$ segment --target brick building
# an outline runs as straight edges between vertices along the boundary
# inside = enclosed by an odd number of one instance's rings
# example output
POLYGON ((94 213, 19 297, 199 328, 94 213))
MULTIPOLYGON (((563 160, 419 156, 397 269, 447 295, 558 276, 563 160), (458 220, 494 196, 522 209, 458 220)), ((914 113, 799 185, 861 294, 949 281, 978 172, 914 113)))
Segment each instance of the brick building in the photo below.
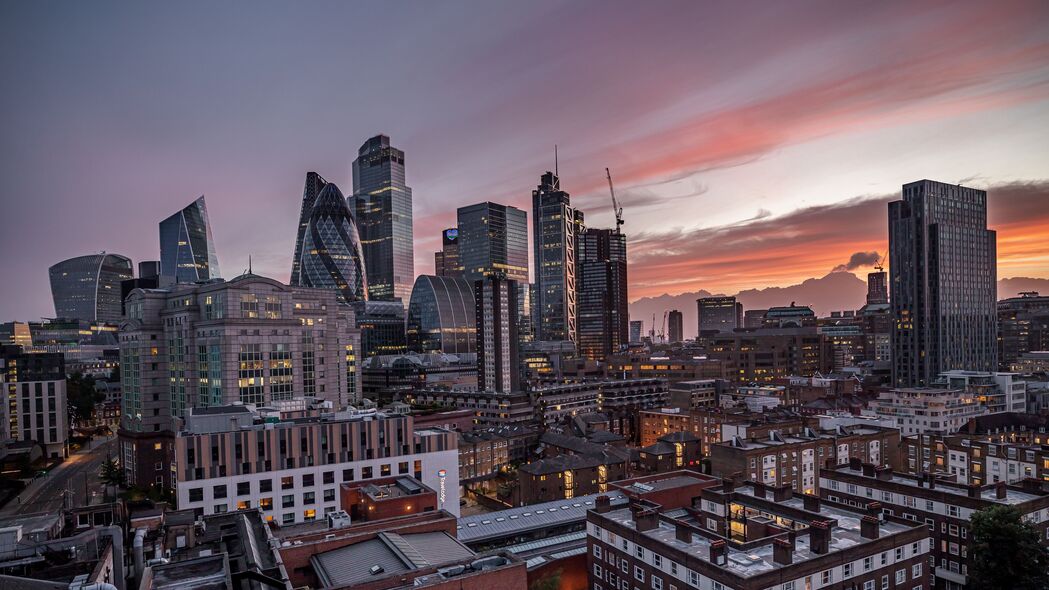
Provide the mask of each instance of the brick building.
POLYGON ((438 493, 410 476, 401 477, 380 479, 367 482, 344 483, 339 486, 340 508, 348 514, 352 522, 373 521, 438 510, 438 493))
POLYGON ((823 431, 807 428, 796 434, 782 434, 776 431, 761 439, 743 439, 739 437, 712 446, 710 456, 711 474, 723 477, 739 476, 748 480, 774 486, 790 485, 796 492, 817 493, 819 489, 819 470, 823 465, 848 463, 852 458, 880 465, 899 466, 899 430, 873 426, 852 426, 823 431))
POLYGON ((701 440, 703 455, 710 455, 710 446, 735 437, 746 438, 764 438, 773 430, 786 434, 800 432, 804 425, 801 417, 786 412, 778 411, 755 412, 717 408, 697 408, 690 411, 674 408, 663 408, 656 410, 647 410, 639 412, 640 429, 640 445, 645 446, 655 444, 660 437, 676 432, 691 432, 701 440))
POLYGON ((944 481, 935 476, 902 474, 853 459, 848 464, 820 469, 820 497, 852 505, 865 506, 872 502, 880 503, 888 513, 927 527, 933 538, 931 555, 937 587, 949 590, 962 589, 966 583, 970 558, 968 554, 970 521, 974 512, 998 504, 1007 504, 1018 508, 1038 531, 1043 544, 1049 544, 1049 494, 1037 480, 1026 480, 1022 486, 1008 485, 1004 482, 974 486, 944 481))
POLYGON ((571 499, 579 496, 607 492, 609 483, 623 479, 628 475, 628 460, 620 455, 609 453, 602 453, 598 455, 559 455, 555 457, 537 460, 518 468, 518 505, 525 505, 562 499, 571 499))
MULTIPOLYGON (((915 435, 902 439, 901 471, 911 474, 933 473, 950 477, 960 483, 975 485, 1000 482, 1015 483, 1029 478, 1049 480, 1049 445, 1010 440, 1009 436, 987 437, 960 435, 943 436, 937 435, 915 435)), ((1035 433, 1036 437, 1043 441, 1045 436, 1035 433)))

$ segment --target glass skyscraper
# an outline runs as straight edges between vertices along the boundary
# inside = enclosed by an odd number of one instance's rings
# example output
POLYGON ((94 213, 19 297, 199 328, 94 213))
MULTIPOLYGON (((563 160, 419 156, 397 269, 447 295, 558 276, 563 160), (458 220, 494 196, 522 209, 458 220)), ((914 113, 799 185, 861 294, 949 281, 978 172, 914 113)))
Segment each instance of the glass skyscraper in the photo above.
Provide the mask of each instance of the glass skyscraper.
POLYGON ((615 354, 629 341, 628 326, 627 275, 626 243, 625 236, 618 230, 587 228, 578 237, 578 276, 579 291, 578 300, 578 348, 581 355, 593 360, 604 361, 608 355, 615 354))
POLYGON ((901 200, 889 203, 890 301, 893 317, 891 362, 893 382, 897 387, 930 386, 943 372, 951 370, 997 371, 996 282, 996 233, 987 229, 987 195, 985 191, 927 180, 903 185, 901 200))
POLYGON ((320 192, 327 185, 327 181, 316 172, 307 172, 300 210, 300 214, 291 273, 289 284, 295 286, 301 283, 300 273, 301 269, 302 246, 314 205, 320 192))
POLYGON ((163 283, 193 283, 221 277, 204 197, 203 195, 185 208, 159 223, 161 263, 161 275, 163 283))
POLYGON ((533 191, 533 228, 536 299, 533 303, 534 320, 537 340, 576 340, 577 296, 576 240, 583 227, 583 214, 570 206, 569 194, 560 189, 559 176, 549 171, 542 175, 539 186, 533 191))
POLYGON ((299 268, 298 285, 317 288, 338 290, 340 301, 347 303, 366 299, 368 283, 361 245, 353 218, 344 196, 334 183, 326 183, 315 199, 304 231, 299 268))
POLYGON ((406 305, 411 293, 415 277, 412 208, 412 191, 405 183, 405 167, 404 152, 390 146, 390 137, 379 135, 369 139, 360 147, 358 157, 353 163, 353 209, 362 244, 368 279, 368 298, 372 300, 390 300, 398 298, 406 305))
POLYGON ((525 212, 514 207, 488 202, 484 202, 457 209, 459 235, 459 255, 464 278, 471 283, 491 275, 497 275, 523 283, 528 283, 528 255, 527 216, 525 212))
POLYGON ((76 257, 58 263, 48 268, 56 317, 94 322, 118 323, 122 317, 121 282, 133 278, 132 261, 123 255, 102 253, 76 257))

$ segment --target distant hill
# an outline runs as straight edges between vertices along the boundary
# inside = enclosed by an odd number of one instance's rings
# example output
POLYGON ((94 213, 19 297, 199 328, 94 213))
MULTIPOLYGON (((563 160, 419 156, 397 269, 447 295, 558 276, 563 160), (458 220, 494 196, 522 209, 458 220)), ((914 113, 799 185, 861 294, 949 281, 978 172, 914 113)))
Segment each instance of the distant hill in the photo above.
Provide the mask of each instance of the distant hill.
MULTIPOLYGON (((832 311, 857 309, 865 303, 866 282, 849 272, 833 272, 823 277, 807 279, 799 284, 786 287, 771 287, 763 289, 748 289, 735 294, 745 309, 766 309, 773 306, 784 306, 794 302, 800 305, 809 305, 819 315, 825 315, 832 311)), ((645 323, 645 331, 649 330, 654 313, 657 324, 661 324, 664 311, 674 309, 682 311, 685 337, 691 338, 697 334, 697 312, 696 299, 713 295, 705 290, 695 292, 642 298, 629 305, 631 319, 642 319, 645 323)))
MULTIPOLYGON (((792 302, 812 307, 817 315, 827 315, 832 311, 859 309, 865 303, 866 291, 866 282, 849 272, 831 272, 822 278, 810 278, 799 284, 783 287, 770 287, 762 289, 747 289, 735 294, 745 309, 766 309, 770 307, 788 305, 792 302)), ((674 295, 665 294, 657 297, 646 297, 629 304, 630 318, 643 320, 646 333, 650 328, 654 313, 657 325, 661 325, 664 311, 675 309, 682 311, 685 337, 690 338, 695 337, 697 330, 697 312, 696 299, 725 293, 713 294, 705 290, 674 295)), ((1020 292, 1037 291, 1044 295, 1049 294, 1049 279, 1021 277, 999 279, 997 291, 999 299, 1014 297, 1020 292)))

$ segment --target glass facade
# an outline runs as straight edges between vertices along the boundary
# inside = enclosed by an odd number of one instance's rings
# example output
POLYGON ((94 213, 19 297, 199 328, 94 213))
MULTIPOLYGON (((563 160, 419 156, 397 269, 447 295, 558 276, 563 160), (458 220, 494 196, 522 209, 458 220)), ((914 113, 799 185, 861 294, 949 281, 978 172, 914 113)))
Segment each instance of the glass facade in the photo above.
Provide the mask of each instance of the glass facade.
POLYGON ((56 317, 96 322, 118 323, 122 317, 121 282, 133 278, 132 260, 124 256, 104 253, 77 257, 54 264, 49 270, 50 281, 56 317))
POLYGON ((367 299, 367 280, 361 246, 354 220, 343 195, 334 183, 327 183, 316 198, 305 229, 301 254, 299 282, 302 286, 337 290, 340 301, 347 303, 367 299))
POLYGON ((413 288, 407 315, 407 342, 409 351, 422 353, 439 352, 454 354, 476 353, 475 299, 471 283, 462 278, 419 275, 413 288))
POLYGON ((560 189, 559 179, 554 173, 546 172, 533 192, 533 230, 536 297, 533 308, 536 338, 543 341, 576 340, 577 296, 576 240, 583 227, 583 214, 571 207, 568 193, 560 189))
POLYGON ((359 148, 359 156, 353 163, 353 207, 360 236, 368 278, 368 299, 408 301, 415 275, 412 208, 412 190, 406 186, 404 152, 390 146, 390 137, 379 135, 369 139, 359 148))
POLYGON ((303 243, 315 203, 320 193, 327 184, 326 180, 315 172, 307 172, 300 210, 300 214, 291 273, 289 284, 295 286, 301 285, 301 263, 303 243))
POLYGON ((987 229, 987 196, 985 191, 927 180, 903 185, 902 199, 889 203, 890 300, 894 321, 892 333, 892 355, 893 382, 898 387, 930 386, 941 373, 950 370, 993 371, 997 369, 996 284, 996 233, 987 229))
POLYGON ((458 228, 450 228, 442 231, 442 250, 435 253, 435 274, 438 276, 462 276, 463 271, 460 259, 459 233, 458 228))
POLYGON ((628 342, 628 320, 626 241, 623 233, 610 229, 587 229, 579 236, 578 245, 579 292, 578 301, 578 348, 581 354, 589 359, 603 361, 611 354, 618 352, 622 346, 628 342))
POLYGON ((221 277, 205 202, 203 195, 187 207, 159 223, 161 263, 161 275, 167 282, 186 283, 193 283, 221 277))
POLYGON ((355 315, 356 325, 361 334, 361 353, 364 358, 380 355, 404 354, 407 350, 405 326, 405 307, 398 301, 358 301, 352 305, 355 315))

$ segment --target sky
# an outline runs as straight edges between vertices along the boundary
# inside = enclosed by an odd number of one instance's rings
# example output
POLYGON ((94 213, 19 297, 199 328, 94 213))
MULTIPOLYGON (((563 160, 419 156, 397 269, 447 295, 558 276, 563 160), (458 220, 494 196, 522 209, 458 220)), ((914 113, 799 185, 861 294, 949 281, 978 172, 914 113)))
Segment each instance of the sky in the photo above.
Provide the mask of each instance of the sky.
POLYGON ((863 277, 873 257, 855 253, 886 252, 886 205, 906 182, 927 178, 988 189, 991 227, 998 230, 999 277, 1049 277, 1049 4, 1043 1, 947 2, 431 2, 56 2, 27 0, 0 4, 0 321, 53 316, 46 268, 65 258, 105 250, 143 261, 159 258, 157 223, 204 193, 224 275, 238 275, 252 257, 254 272, 287 281, 305 173, 313 169, 351 193, 351 162, 364 139, 383 132, 406 154, 407 179, 414 192, 416 272, 431 273, 441 228, 454 225, 455 208, 488 199, 530 210, 530 194, 558 148, 562 184, 593 227, 614 224, 604 167, 611 169, 627 223, 631 299, 701 289, 716 292, 793 284, 843 265, 863 277))

